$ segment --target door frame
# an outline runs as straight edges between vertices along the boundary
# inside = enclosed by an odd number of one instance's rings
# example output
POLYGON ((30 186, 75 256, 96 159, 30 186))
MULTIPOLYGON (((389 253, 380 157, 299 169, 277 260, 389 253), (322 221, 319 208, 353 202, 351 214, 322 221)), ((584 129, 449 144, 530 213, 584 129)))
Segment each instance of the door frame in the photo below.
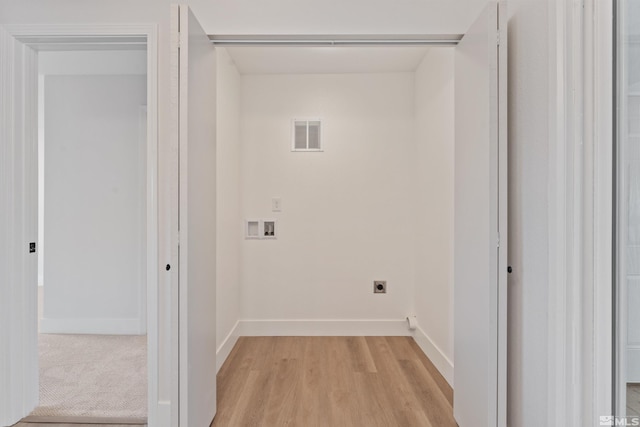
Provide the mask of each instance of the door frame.
POLYGON ((560 1, 549 3, 550 11, 549 37, 552 42, 549 60, 550 97, 549 102, 549 197, 548 290, 549 300, 547 341, 549 358, 547 389, 548 424, 598 425, 600 416, 613 415, 615 411, 612 405, 613 345, 612 242, 613 234, 612 199, 613 195, 612 120, 613 0, 560 1))
POLYGON ((615 415, 616 411, 613 404, 614 391, 612 377, 615 364, 613 355, 614 297, 614 233, 613 228, 615 223, 613 205, 615 199, 613 191, 614 176, 613 105, 614 88, 613 15, 615 0, 586 0, 585 16, 586 30, 588 36, 585 40, 585 58, 588 65, 585 79, 587 83, 585 109, 590 114, 585 114, 585 141, 590 143, 592 152, 590 160, 593 168, 592 176, 585 177, 591 184, 588 188, 592 195, 589 208, 593 215, 587 216, 590 226, 587 234, 593 233, 591 238, 593 242, 585 262, 585 268, 591 272, 592 288, 588 290, 593 296, 585 300, 593 310, 592 320, 588 329, 592 338, 588 343, 593 350, 593 378, 588 401, 592 401, 590 415, 594 423, 599 423, 599 416, 615 415))
POLYGON ((625 50, 624 45, 633 41, 626 42, 624 38, 628 33, 627 23, 623 16, 627 1, 615 1, 613 15, 614 51, 613 55, 614 65, 613 81, 614 103, 612 107, 614 112, 614 145, 613 149, 614 165, 612 173, 615 184, 614 195, 614 219, 615 227, 614 232, 613 261, 614 275, 613 288, 614 298, 613 321, 613 395, 614 415, 627 415, 626 397, 628 377, 628 309, 626 304, 628 300, 628 292, 626 258, 627 254, 625 248, 621 243, 625 241, 624 236, 628 231, 628 222, 625 218, 626 214, 627 202, 623 199, 628 189, 622 177, 629 170, 622 163, 626 150, 621 144, 625 135, 623 120, 628 113, 627 102, 629 93, 626 78, 628 74, 624 64, 628 58, 628 51, 631 47, 625 50))
MULTIPOLYGON (((11 70, 20 70, 23 64, 30 73, 37 71, 37 55, 24 53, 29 49, 16 49, 17 41, 32 49, 52 43, 77 44, 80 48, 93 44, 97 46, 107 44, 116 45, 144 39, 147 53, 147 126, 146 149, 146 301, 148 398, 148 425, 158 425, 159 396, 158 383, 159 351, 159 243, 158 126, 158 26, 153 24, 85 25, 8 25, 3 27, 8 36, 5 41, 12 49, 2 49, 0 55, 11 70)), ((25 264, 17 266, 19 280, 16 293, 21 292, 21 297, 16 299, 13 313, 0 311, 0 322, 5 325, 14 323, 16 318, 25 327, 9 332, 11 345, 1 347, 0 361, 25 360, 23 370, 8 369, 13 384, 33 382, 32 373, 37 371, 37 347, 22 344, 37 334, 37 323, 31 320, 37 318, 37 305, 28 301, 36 301, 36 282, 30 283, 27 271, 30 267, 25 264), (29 287, 34 288, 30 296, 29 287)), ((33 160, 37 166, 37 131, 31 131, 38 128, 37 114, 26 114, 22 124, 25 134, 22 142, 36 146, 22 160, 27 164, 33 160)), ((13 398, 7 409, 16 422, 33 409, 34 397, 37 402, 37 389, 13 398)), ((37 90, 38 78, 25 80, 21 89, 12 100, 28 109, 37 109, 37 90), (36 94, 35 105, 31 105, 33 101, 33 94, 36 94)), ((14 194, 37 188, 37 175, 27 166, 21 178, 27 183, 10 182, 9 192, 14 194)), ((20 245, 30 237, 20 229, 14 230, 11 223, 7 223, 8 230, 0 230, 20 245)), ((13 109, 14 104, 8 107, 0 119, 7 124, 16 125, 13 109)), ((33 214, 37 219, 37 201, 34 207, 25 202, 25 209, 29 217, 33 214)), ((0 399, 5 391, 0 389, 0 399)))

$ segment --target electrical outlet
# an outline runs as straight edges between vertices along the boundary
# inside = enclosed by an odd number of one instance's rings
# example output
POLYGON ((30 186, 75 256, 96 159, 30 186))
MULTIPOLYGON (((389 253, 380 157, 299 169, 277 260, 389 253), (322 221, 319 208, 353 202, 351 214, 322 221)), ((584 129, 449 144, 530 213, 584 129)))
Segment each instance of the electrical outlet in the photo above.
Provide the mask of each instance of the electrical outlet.
POLYGON ((374 285, 373 292, 376 293, 386 293, 387 288, 387 284, 386 281, 382 281, 376 280, 375 282, 374 280, 374 285))

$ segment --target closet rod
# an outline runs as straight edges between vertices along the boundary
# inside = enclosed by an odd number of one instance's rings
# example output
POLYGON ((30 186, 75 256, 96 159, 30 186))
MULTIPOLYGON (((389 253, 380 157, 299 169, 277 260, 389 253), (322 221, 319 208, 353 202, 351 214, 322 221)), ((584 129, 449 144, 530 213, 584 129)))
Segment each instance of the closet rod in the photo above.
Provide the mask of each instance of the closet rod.
POLYGON ((209 35, 209 39, 216 45, 225 46, 372 46, 409 45, 456 46, 463 36, 459 34, 436 35, 209 35))

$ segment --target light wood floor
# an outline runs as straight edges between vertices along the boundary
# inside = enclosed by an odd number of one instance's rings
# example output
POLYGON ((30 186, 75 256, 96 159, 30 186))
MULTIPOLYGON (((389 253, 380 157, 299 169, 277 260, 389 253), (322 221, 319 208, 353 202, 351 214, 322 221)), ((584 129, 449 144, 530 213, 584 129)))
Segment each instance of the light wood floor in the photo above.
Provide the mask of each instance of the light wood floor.
POLYGON ((628 383, 626 397, 627 401, 626 405, 627 407, 627 411, 626 415, 631 416, 640 416, 640 384, 632 383, 628 383))
POLYGON ((218 411, 212 427, 262 426, 267 427, 293 426, 308 427, 346 426, 387 427, 398 426, 443 427, 456 426, 452 412, 453 393, 447 383, 410 337, 241 337, 218 374, 218 411))
MULTIPOLYGON (((218 374, 218 411, 212 427, 340 427, 413 427, 456 427, 452 412, 453 393, 451 388, 410 337, 241 337, 218 374)), ((49 424, 19 423, 14 427, 97 427, 97 424, 49 424)), ((127 427, 124 425, 109 425, 113 427, 127 427)))

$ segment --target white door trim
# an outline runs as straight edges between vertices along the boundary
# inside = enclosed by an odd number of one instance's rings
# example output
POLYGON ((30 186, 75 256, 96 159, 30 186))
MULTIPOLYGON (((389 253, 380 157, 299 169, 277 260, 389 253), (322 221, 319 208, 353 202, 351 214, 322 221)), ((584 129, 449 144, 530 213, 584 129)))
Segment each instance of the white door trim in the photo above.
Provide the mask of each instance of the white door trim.
POLYGON ((613 0, 585 0, 582 25, 582 111, 582 159, 583 165, 582 184, 583 188, 582 213, 583 226, 582 230, 582 316, 576 326, 584 338, 581 347, 576 349, 581 357, 583 383, 581 401, 582 425, 599 426, 599 416, 615 415, 612 403, 613 361, 613 285, 612 281, 613 233, 613 94, 613 0))
POLYGON ((620 179, 628 172, 622 161, 627 153, 626 148, 621 144, 626 136, 625 127, 621 122, 627 114, 628 93, 627 70, 624 65, 627 61, 628 49, 623 49, 624 44, 623 38, 629 30, 622 14, 625 9, 626 2, 617 2, 616 29, 616 75, 617 85, 614 89, 616 101, 617 121, 614 125, 617 130, 616 135, 618 139, 615 143, 616 168, 614 172, 616 176, 616 200, 615 204, 616 214, 614 221, 616 222, 615 251, 616 265, 614 265, 615 273, 615 307, 614 320, 615 324, 614 349, 614 400, 616 414, 626 413, 626 381, 628 377, 628 329, 627 325, 628 313, 626 303, 628 297, 627 266, 625 261, 627 256, 627 244, 620 244, 625 241, 624 237, 628 232, 628 201, 625 196, 628 191, 628 184, 625 179, 620 179))
POLYGON ((612 204, 612 102, 612 0, 550 1, 550 44, 549 79, 550 83, 549 128, 549 279, 548 344, 549 352, 548 387, 548 425, 571 425, 599 426, 599 415, 612 415, 611 397, 612 361, 612 292, 611 274, 612 204))
POLYGON ((548 316, 549 332, 547 344, 549 349, 548 359, 549 363, 547 387, 548 426, 559 425, 560 421, 565 419, 570 410, 567 406, 567 388, 565 371, 567 354, 565 350, 568 332, 567 327, 568 314, 567 307, 567 277, 569 269, 567 263, 569 259, 568 240, 569 230, 566 226, 570 208, 567 197, 571 190, 567 178, 569 166, 568 160, 569 156, 567 145, 565 142, 567 129, 566 120, 566 72, 567 66, 565 45, 568 31, 567 14, 568 5, 566 1, 549 0, 550 26, 549 45, 555 49, 549 57, 549 205, 548 213, 549 229, 549 249, 548 253, 549 273, 549 305, 548 316))
POLYGON ((615 411, 612 404, 613 386, 613 258, 613 93, 613 0, 586 0, 587 9, 586 22, 592 22, 591 36, 585 50, 590 64, 586 69, 593 69, 592 74, 588 76, 588 89, 592 94, 585 105, 591 112, 591 119, 585 114, 586 131, 591 135, 593 148, 593 195, 592 204, 593 218, 589 228, 593 233, 593 246, 589 261, 585 261, 586 266, 592 268, 593 286, 592 306, 593 316, 592 328, 593 370, 592 407, 590 415, 593 425, 599 425, 599 417, 605 415, 613 415, 615 411))
MULTIPOLYGON (((158 328, 160 324, 169 325, 168 321, 159 322, 159 264, 158 173, 158 29, 156 24, 136 24, 92 25, 12 25, 4 27, 8 35, 2 42, 2 61, 11 70, 22 60, 22 55, 12 55, 13 49, 8 50, 3 48, 19 41, 29 46, 43 46, 50 42, 99 43, 135 43, 146 42, 147 54, 147 171, 146 194, 147 199, 146 226, 146 239, 147 257, 146 262, 147 294, 148 394, 148 422, 150 426, 170 424, 168 420, 160 420, 158 416, 159 407, 169 402, 160 402, 159 387, 159 335, 169 336, 158 328)), ((7 330, 15 330, 16 340, 27 340, 37 333, 36 322, 25 323, 29 318, 37 319, 36 306, 32 305, 13 314, 0 310, 0 319, 3 325, 19 324, 28 325, 26 329, 1 328, 7 330)), ((37 366, 37 348, 25 352, 21 346, 5 346, 4 341, 0 347, 0 375, 5 368, 14 375, 25 375, 13 370, 10 361, 27 360, 32 364, 24 372, 32 372, 37 366)), ((0 407, 0 413, 11 413, 13 417, 26 415, 23 411, 31 411, 33 397, 15 395, 10 408, 0 407)), ((7 106, 2 115, 3 129, 7 129, 6 125, 16 122, 12 106, 7 106)), ((37 115, 29 115, 25 129, 37 129, 37 115)), ((0 224, 0 233, 12 232, 12 220, 0 224)), ((13 182, 6 183, 4 174, 0 179, 3 185, 8 185, 9 192, 16 191, 13 182)), ((23 279, 20 283, 21 289, 28 289, 31 283, 23 279)), ((9 156, 2 156, 9 164, 14 160, 9 152, 9 156)), ((4 399, 0 388, 0 406, 4 399)), ((38 91, 36 77, 34 90, 38 91)), ((34 284, 34 293, 32 301, 36 301, 34 284)), ((25 376, 19 381, 26 381, 25 376)))
POLYGON ((498 4, 498 35, 499 39, 498 52, 498 156, 498 183, 506 183, 506 187, 499 190, 498 203, 498 216, 499 220, 498 229, 499 242, 498 261, 498 311, 497 388, 497 426, 506 427, 508 423, 507 417, 508 411, 508 279, 508 245, 509 241, 508 210, 508 150, 509 140, 508 125, 509 121, 508 116, 509 109, 508 94, 508 1, 500 0, 498 4))
POLYGON ((549 425, 561 425, 568 422, 577 425, 583 425, 582 412, 582 357, 581 353, 582 331, 583 217, 582 212, 583 187, 582 170, 583 164, 582 91, 582 4, 570 0, 550 0, 550 11, 552 15, 550 40, 554 50, 549 61, 550 80, 549 155, 549 292, 548 333, 549 363, 547 388, 549 425))

